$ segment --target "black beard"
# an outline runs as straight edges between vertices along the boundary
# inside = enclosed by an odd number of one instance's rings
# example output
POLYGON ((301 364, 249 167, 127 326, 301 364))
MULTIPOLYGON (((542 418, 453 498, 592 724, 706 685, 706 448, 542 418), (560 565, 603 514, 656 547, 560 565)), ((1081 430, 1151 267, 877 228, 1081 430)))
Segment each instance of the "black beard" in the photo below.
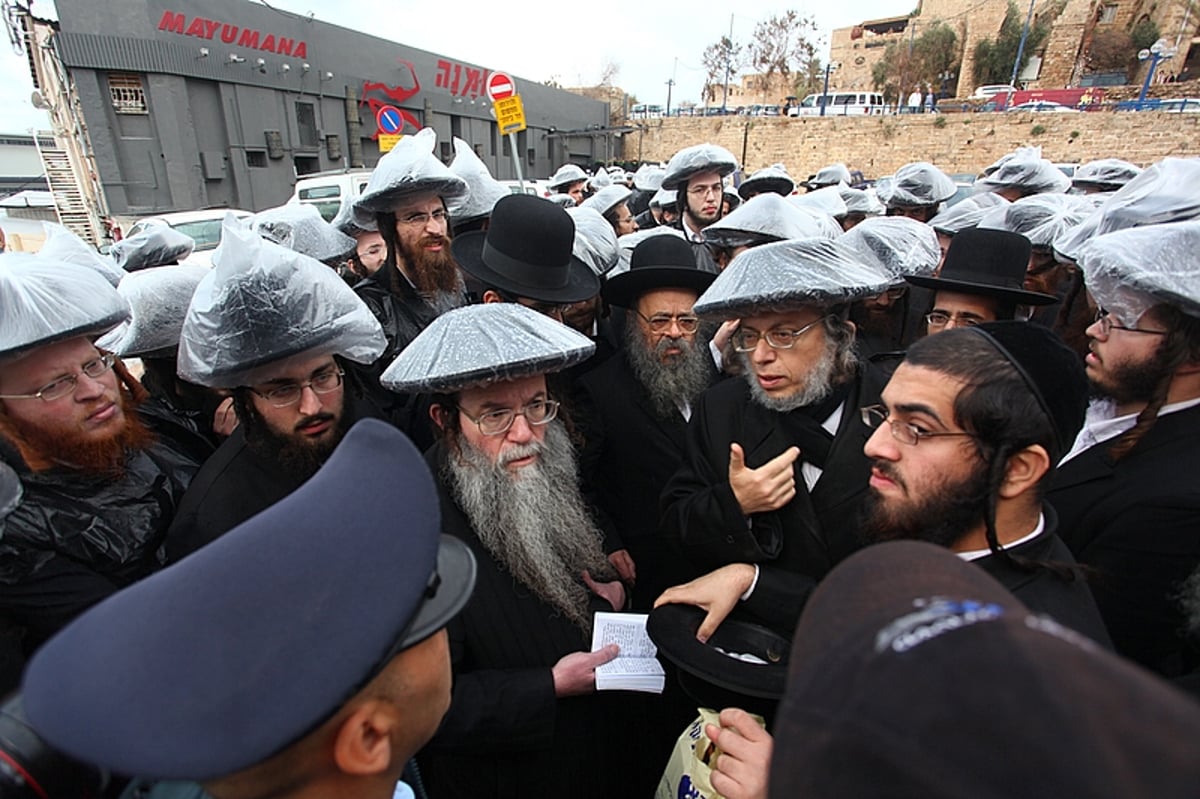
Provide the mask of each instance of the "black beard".
MULTIPOLYGON (((239 409, 239 421, 244 426, 247 446, 258 456, 288 477, 299 483, 311 478, 325 462, 342 439, 353 422, 344 405, 341 416, 336 421, 332 436, 316 442, 310 442, 301 438, 298 434, 289 435, 280 433, 269 426, 266 421, 252 404, 248 402, 239 409)), ((323 413, 311 418, 334 418, 331 414, 323 413)))
POLYGON ((625 354, 636 378, 646 390, 660 419, 674 418, 679 413, 678 406, 682 403, 693 404, 698 396, 708 387, 710 380, 707 347, 683 338, 662 337, 652 350, 640 329, 635 324, 626 324, 624 339, 625 354), (665 362, 661 360, 662 352, 671 347, 678 347, 682 352, 665 362))
MULTIPOLYGON (((911 500, 903 507, 889 507, 878 492, 869 488, 860 512, 862 516, 862 534, 867 544, 893 540, 917 540, 949 548, 970 530, 983 524, 990 490, 987 465, 981 462, 964 478, 955 484, 947 481, 931 487, 924 497, 911 500)), ((872 465, 885 476, 905 488, 889 462, 876 460, 872 465)))
POLYGON ((1093 398, 1110 399, 1120 405, 1140 403, 1150 403, 1167 373, 1165 361, 1161 346, 1150 359, 1142 363, 1132 364, 1121 364, 1110 369, 1107 378, 1107 384, 1102 385, 1089 380, 1089 384, 1093 398))

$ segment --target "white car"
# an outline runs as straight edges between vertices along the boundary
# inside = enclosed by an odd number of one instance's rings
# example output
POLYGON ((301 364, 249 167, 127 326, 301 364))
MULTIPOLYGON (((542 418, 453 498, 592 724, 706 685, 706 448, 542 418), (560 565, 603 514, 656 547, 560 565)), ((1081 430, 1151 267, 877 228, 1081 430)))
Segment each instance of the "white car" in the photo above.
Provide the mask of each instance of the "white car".
POLYGON ((148 225, 164 224, 193 238, 196 244, 194 251, 183 263, 211 267, 211 256, 220 241, 222 219, 231 212, 240 219, 251 217, 252 212, 236 209, 216 208, 207 210, 170 213, 138 219, 125 235, 131 236, 143 231, 148 225))
POLYGON ((983 85, 976 88, 973 94, 970 95, 969 99, 991 99, 998 95, 1019 91, 1017 88, 1007 84, 993 84, 991 85, 983 85))
POLYGON ((521 182, 515 180, 500 180, 498 182, 508 188, 510 192, 514 194, 525 193, 544 198, 550 196, 553 192, 549 191, 547 181, 543 180, 527 179, 521 182))
POLYGON ((1049 101, 1040 100, 1038 101, 1032 101, 1015 105, 1007 109, 1010 112, 1040 112, 1063 113, 1078 113, 1077 109, 1062 104, 1049 101))

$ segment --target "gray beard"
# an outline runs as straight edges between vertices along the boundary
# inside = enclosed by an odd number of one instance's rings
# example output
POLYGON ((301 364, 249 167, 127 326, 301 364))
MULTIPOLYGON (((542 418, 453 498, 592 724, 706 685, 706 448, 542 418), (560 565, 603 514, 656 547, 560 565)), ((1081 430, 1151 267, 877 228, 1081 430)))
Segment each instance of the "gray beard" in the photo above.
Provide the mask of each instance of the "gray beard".
POLYGON ((771 397, 759 384, 749 360, 749 354, 742 353, 744 373, 753 401, 770 410, 783 413, 819 403, 829 396, 834 386, 834 378, 837 371, 837 343, 829 339, 821 357, 809 372, 802 388, 793 394, 783 397, 771 397))
POLYGON ((627 324, 624 335, 624 346, 628 361, 636 378, 646 390, 659 417, 666 420, 680 413, 679 408, 681 404, 693 405, 697 397, 709 386, 710 378, 706 348, 684 338, 663 337, 652 350, 637 325, 627 324), (679 347, 682 353, 664 362, 661 358, 664 351, 671 347, 679 347))
POLYGON ((449 453, 442 474, 483 545, 517 581, 563 614, 587 633, 591 630, 589 594, 580 574, 586 569, 599 582, 612 576, 602 548, 602 536, 590 518, 579 490, 573 446, 560 421, 547 424, 543 442, 504 449, 500 463, 495 463, 459 436, 459 453, 449 453), (511 474, 504 464, 533 453, 540 455, 536 462, 511 474))

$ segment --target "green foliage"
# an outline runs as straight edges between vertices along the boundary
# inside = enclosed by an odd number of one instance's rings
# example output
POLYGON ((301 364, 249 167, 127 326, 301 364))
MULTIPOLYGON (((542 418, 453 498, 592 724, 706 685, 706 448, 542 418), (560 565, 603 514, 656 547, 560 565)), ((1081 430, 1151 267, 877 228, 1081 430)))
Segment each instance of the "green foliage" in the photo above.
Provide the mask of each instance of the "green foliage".
POLYGON ((824 66, 817 55, 812 55, 796 73, 793 83, 793 92, 798 98, 803 98, 809 94, 818 93, 823 90, 824 66))
POLYGON ((902 100, 914 86, 928 84, 936 91, 940 86, 942 73, 957 73, 961 62, 961 49, 957 35, 953 28, 940 21, 935 21, 924 30, 906 41, 894 41, 886 47, 883 57, 872 66, 872 80, 875 88, 883 93, 889 101, 902 100))
POLYGON ((1036 124, 1032 127, 1030 132, 1032 136, 1038 136, 1042 135, 1046 132, 1046 128, 1044 126, 1039 124, 1036 124))
POLYGON ((1157 23, 1146 17, 1136 23, 1129 33, 1132 45, 1135 52, 1141 49, 1149 49, 1160 37, 1160 30, 1157 23))
MULTIPOLYGON (((973 76, 977 85, 1008 83, 1012 75, 1013 65, 1018 51, 1024 26, 1025 15, 1014 3, 1010 2, 998 36, 993 39, 982 39, 977 43, 974 54, 975 59, 973 76)), ((1026 65, 1030 57, 1042 48, 1050 34, 1050 23, 1058 14, 1050 13, 1041 16, 1030 27, 1018 72, 1026 65)))
POLYGON ((946 127, 947 124, 945 116, 939 115, 934 118, 933 126, 938 129, 942 129, 946 127))

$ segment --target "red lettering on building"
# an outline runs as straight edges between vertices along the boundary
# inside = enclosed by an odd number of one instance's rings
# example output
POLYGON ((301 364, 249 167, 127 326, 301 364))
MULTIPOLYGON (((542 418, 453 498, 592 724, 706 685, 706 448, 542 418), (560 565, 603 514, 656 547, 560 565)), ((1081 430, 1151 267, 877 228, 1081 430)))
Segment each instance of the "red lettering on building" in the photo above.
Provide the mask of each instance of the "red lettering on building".
POLYGON ((160 31, 166 31, 180 34, 184 34, 185 28, 186 16, 169 11, 165 11, 158 26, 160 31))
POLYGON ((296 45, 293 52, 293 56, 300 59, 307 58, 307 49, 306 42, 300 41, 298 45, 296 45))
POLYGON ((489 72, 485 70, 469 67, 463 64, 450 62, 440 58, 437 63, 437 72, 435 76, 435 87, 448 89, 453 96, 469 96, 474 98, 485 94, 485 85, 489 72))
POLYGON ((187 28, 186 35, 199 37, 203 38, 204 34, 204 24, 205 20, 202 18, 196 17, 187 28))
POLYGON ((230 44, 235 43, 239 29, 239 26, 232 26, 228 24, 222 24, 221 39, 223 43, 230 44))
POLYGON ((248 47, 256 49, 260 48, 259 39, 260 35, 259 31, 248 29, 243 29, 238 43, 239 46, 248 47))
POLYGON ((262 44, 260 49, 272 53, 276 52, 276 40, 274 34, 268 34, 262 44))
POLYGON ((235 43, 240 46, 303 59, 308 57, 306 41, 248 28, 216 20, 197 16, 189 19, 188 15, 171 11, 164 11, 158 25, 160 31, 212 40, 220 31, 220 38, 223 43, 231 45, 235 43))
POLYGON ((293 39, 285 37, 281 37, 277 40, 276 51, 277 53, 283 55, 291 55, 294 41, 293 39))

